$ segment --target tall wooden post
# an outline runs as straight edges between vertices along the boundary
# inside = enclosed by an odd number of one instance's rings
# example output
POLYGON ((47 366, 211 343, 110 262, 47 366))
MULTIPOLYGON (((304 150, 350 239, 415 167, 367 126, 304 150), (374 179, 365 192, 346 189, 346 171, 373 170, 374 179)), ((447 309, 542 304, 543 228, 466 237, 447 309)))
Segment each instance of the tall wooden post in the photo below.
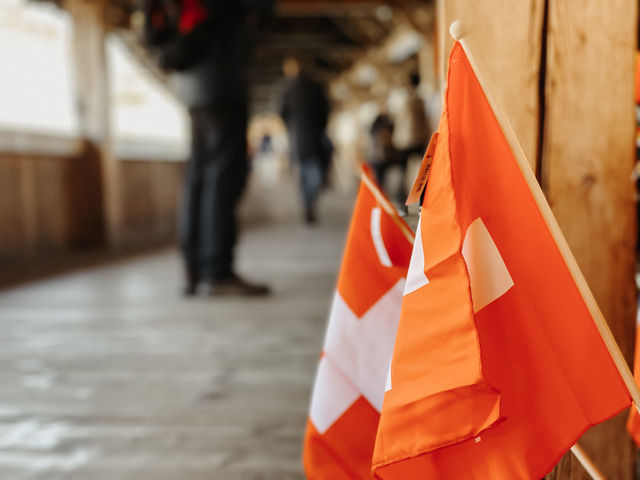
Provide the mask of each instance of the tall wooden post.
POLYGON ((436 16, 446 24, 438 27, 439 31, 447 33, 438 37, 444 42, 443 57, 443 71, 446 76, 446 64, 453 41, 449 34, 449 25, 455 20, 459 20, 463 23, 467 40, 472 47, 476 58, 490 84, 494 85, 493 94, 508 116, 530 163, 534 166, 537 157, 539 121, 539 109, 538 98, 540 66, 541 42, 537 40, 541 38, 544 0, 522 0, 515 2, 507 0, 479 0, 472 2, 461 0, 448 0, 439 6, 445 10, 436 16))
MULTIPOLYGON (((631 361, 636 307, 634 277, 635 214, 630 176, 633 163, 634 133, 633 66, 637 27, 637 4, 632 0, 613 0, 605 5, 597 0, 574 2, 567 0, 528 0, 520 2, 501 0, 480 0, 476 2, 449 0, 435 4, 441 8, 439 29, 446 29, 453 20, 460 19, 465 27, 465 36, 497 99, 509 117, 528 158, 541 177, 543 188, 564 233, 627 359, 631 361)), ((632 480, 635 451, 624 429, 626 413, 591 430, 579 442, 609 479, 632 480)), ((555 480, 576 480, 590 477, 569 453, 548 478, 555 480)), ((453 42, 446 36, 444 53, 447 57, 453 42)))
MULTIPOLYGON (((119 168, 118 161, 113 155, 111 145, 109 81, 105 45, 106 29, 104 21, 106 4, 106 0, 65 0, 64 7, 72 14, 73 26, 72 53, 76 104, 80 125, 80 133, 84 142, 83 160, 85 164, 79 170, 81 176, 98 182, 97 188, 101 197, 100 204, 106 242, 110 245, 117 243, 119 236, 120 215, 119 168)), ((84 192, 88 195, 95 195, 95 189, 86 188, 84 192)), ((84 182, 74 182, 76 187, 81 188, 84 182)), ((83 234, 91 236, 91 231, 83 234)))
MULTIPOLYGON (((637 2, 630 0, 612 0, 605 5, 597 0, 574 2, 563 0, 549 0, 547 75, 545 87, 546 111, 542 173, 548 199, 581 268, 627 360, 632 360, 636 304, 634 279, 635 259, 635 218, 631 172, 633 166, 635 121, 634 110, 634 58, 637 30, 637 2)), ((632 480, 635 450, 624 428, 626 412, 615 419, 596 427, 586 434, 580 443, 609 479, 632 480)), ((564 458, 551 479, 588 479, 573 459, 564 458)))
POLYGON ((510 120, 531 165, 535 166, 539 139, 538 135, 539 109, 538 100, 541 42, 544 0, 525 0, 514 2, 507 0, 478 0, 474 2, 468 2, 461 0, 450 0, 442 3, 443 12, 437 16, 446 23, 438 29, 447 33, 439 38, 444 41, 443 62, 443 71, 446 76, 446 63, 454 41, 449 34, 449 25, 455 20, 459 20, 463 23, 467 40, 473 47, 474 54, 490 84, 495 86, 493 93, 497 101, 502 105, 510 120))

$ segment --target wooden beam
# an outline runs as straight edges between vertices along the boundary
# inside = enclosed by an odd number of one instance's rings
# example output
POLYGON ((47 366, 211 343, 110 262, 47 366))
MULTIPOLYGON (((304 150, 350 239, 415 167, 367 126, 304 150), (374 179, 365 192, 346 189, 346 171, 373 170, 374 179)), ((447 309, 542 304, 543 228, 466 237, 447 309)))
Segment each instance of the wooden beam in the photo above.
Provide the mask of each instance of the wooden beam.
MULTIPOLYGON (((611 0, 604 9, 598 0, 586 0, 580 3, 549 0, 549 15, 546 93, 546 113, 542 173, 548 199, 581 268, 627 360, 632 359, 636 307, 634 278, 635 264, 634 246, 636 229, 633 190, 630 174, 633 166, 635 121, 634 112, 634 55, 637 32, 637 2, 630 0, 611 0)), ((616 418, 592 429, 579 442, 607 478, 619 480, 633 479, 635 449, 624 427, 627 411, 616 418)), ((567 455, 549 478, 556 480, 588 478, 574 459, 567 455)))
MULTIPOLYGON (((104 0, 65 0, 64 5, 71 15, 73 20, 72 55, 76 105, 80 124, 80 133, 84 143, 83 155, 87 164, 95 165, 97 174, 90 177, 98 184, 93 188, 88 188, 86 192, 98 192, 102 197, 100 202, 93 202, 98 208, 102 208, 102 215, 105 232, 103 240, 112 245, 117 243, 121 212, 119 185, 119 165, 111 150, 109 79, 107 68, 105 43, 106 27, 104 20, 108 2, 104 0)), ((90 238, 94 232, 86 232, 90 238)))
POLYGON ((327 16, 369 16, 373 13, 375 8, 387 4, 384 0, 281 0, 278 5, 277 9, 278 15, 285 16, 316 16, 320 15, 327 16))

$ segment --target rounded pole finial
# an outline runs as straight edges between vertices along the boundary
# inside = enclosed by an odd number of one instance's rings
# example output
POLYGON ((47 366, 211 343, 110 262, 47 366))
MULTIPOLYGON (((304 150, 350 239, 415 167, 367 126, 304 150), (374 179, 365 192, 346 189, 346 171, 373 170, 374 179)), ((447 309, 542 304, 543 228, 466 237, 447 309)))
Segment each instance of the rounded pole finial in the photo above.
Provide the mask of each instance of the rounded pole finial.
POLYGON ((457 41, 460 41, 464 35, 463 27, 461 22, 458 20, 456 20, 451 23, 450 28, 450 33, 453 39, 457 41))

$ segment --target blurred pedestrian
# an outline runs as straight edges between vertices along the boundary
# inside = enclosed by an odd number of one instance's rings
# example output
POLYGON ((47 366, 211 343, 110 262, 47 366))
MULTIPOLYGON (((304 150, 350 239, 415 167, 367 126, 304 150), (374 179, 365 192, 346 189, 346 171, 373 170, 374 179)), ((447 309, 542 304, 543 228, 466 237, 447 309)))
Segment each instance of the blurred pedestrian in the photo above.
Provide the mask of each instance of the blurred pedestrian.
POLYGON ((390 117, 384 112, 380 112, 375 118, 371 125, 369 132, 370 138, 367 158, 367 162, 374 174, 376 180, 380 187, 384 190, 387 172, 392 167, 400 164, 402 156, 401 152, 395 148, 392 141, 395 126, 390 117))
POLYGON ((402 180, 396 195, 396 199, 401 208, 406 212, 405 202, 407 194, 405 186, 407 166, 411 157, 416 156, 423 158, 431 132, 429 128, 424 101, 418 93, 418 88, 420 84, 420 78, 417 72, 409 75, 409 84, 406 90, 406 97, 400 108, 393 112, 394 129, 392 141, 399 154, 396 161, 401 171, 402 180))
POLYGON ((300 62, 295 57, 287 57, 282 65, 287 83, 280 104, 280 114, 287 127, 289 133, 290 153, 292 160, 299 165, 300 173, 300 180, 304 210, 304 218, 307 224, 314 224, 317 220, 316 211, 316 203, 321 188, 325 185, 331 154, 333 149, 325 133, 330 107, 323 86, 301 70, 300 62))
POLYGON ((146 42, 155 47, 159 65, 172 72, 170 81, 189 110, 192 130, 191 154, 187 164, 179 222, 179 234, 186 272, 185 294, 194 295, 200 282, 207 284, 211 295, 239 294, 244 295, 259 295, 268 293, 267 286, 250 283, 238 276, 234 269, 234 249, 237 237, 236 207, 246 183, 248 172, 247 145, 246 137, 248 110, 250 31, 249 23, 259 14, 268 12, 274 0, 145 0, 146 21, 145 36, 146 42))
POLYGON ((407 96, 402 109, 401 107, 394 115, 394 120, 395 128, 393 136, 393 143, 396 148, 402 152, 402 160, 405 164, 412 155, 419 155, 421 158, 425 152, 431 132, 429 126, 426 114, 425 103, 418 93, 418 88, 420 84, 420 76, 416 73, 412 73, 409 77, 409 86, 407 90, 407 96))

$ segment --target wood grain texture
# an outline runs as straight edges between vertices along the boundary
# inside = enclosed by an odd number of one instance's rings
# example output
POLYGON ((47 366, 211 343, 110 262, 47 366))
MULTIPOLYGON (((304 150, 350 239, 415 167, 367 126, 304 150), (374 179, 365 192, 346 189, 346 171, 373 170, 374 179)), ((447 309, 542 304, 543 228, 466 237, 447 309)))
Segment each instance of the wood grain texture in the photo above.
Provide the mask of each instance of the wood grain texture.
POLYGON ((120 183, 122 197, 121 202, 124 207, 122 217, 121 241, 127 244, 134 244, 175 238, 178 201, 181 187, 184 166, 183 162, 165 162, 135 161, 129 160, 122 162, 120 183))
MULTIPOLYGON (((61 157, 31 154, 0 154, 0 268, 49 255, 59 254, 80 247, 101 246, 104 242, 101 181, 98 159, 90 157, 85 150, 81 156, 61 157)), ((184 164, 180 162, 122 160, 120 170, 121 198, 117 200, 125 207, 122 214, 124 219, 120 233, 120 245, 127 246, 164 242, 175 238, 178 199, 184 164)))
POLYGON ((102 246, 106 241, 106 230, 104 210, 103 182, 101 166, 102 156, 100 151, 93 142, 83 141, 78 155, 69 160, 70 167, 65 182, 66 201, 68 214, 69 246, 73 247, 102 246))
POLYGON ((59 250, 65 245, 67 233, 67 212, 65 208, 64 178, 68 167, 67 159, 48 157, 32 158, 27 155, 0 155, 0 264, 6 261, 17 261, 23 258, 34 256, 39 252, 50 252, 59 250))
POLYGON ((443 60, 446 64, 453 41, 449 33, 449 25, 455 20, 461 20, 465 31, 465 36, 484 75, 492 88, 493 94, 507 115, 531 165, 535 168, 539 137, 538 132, 539 112, 538 97, 541 44, 540 40, 542 29, 544 0, 524 0, 516 2, 505 0, 480 0, 473 2, 458 0, 443 2, 444 14, 436 16, 447 24, 437 27, 445 30, 445 48, 443 60))
MULTIPOLYGON (((637 4, 630 0, 613 0, 605 7, 596 0, 587 0, 578 3, 565 0, 549 0, 549 16, 546 91, 546 111, 542 174, 547 197, 581 268, 626 358, 630 361, 632 357, 635 312, 634 257, 635 225, 633 187, 630 178, 634 153, 634 54, 637 31, 637 4)), ((625 414, 592 429, 579 442, 608 478, 623 480, 632 479, 635 450, 624 429, 625 414)), ((567 454, 549 479, 587 479, 586 474, 572 457, 567 454)))

